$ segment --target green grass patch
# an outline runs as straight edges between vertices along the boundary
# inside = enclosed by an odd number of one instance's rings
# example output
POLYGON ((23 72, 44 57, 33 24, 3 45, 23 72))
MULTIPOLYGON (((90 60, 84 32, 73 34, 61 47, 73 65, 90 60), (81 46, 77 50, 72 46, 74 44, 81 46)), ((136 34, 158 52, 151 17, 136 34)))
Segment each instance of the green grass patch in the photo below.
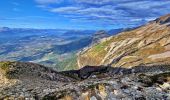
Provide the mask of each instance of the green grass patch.
POLYGON ((59 71, 72 70, 78 69, 77 60, 77 56, 74 54, 72 55, 68 58, 62 61, 58 61, 56 65, 56 67, 59 71))
POLYGON ((13 62, 0 62, 0 68, 5 71, 8 71, 10 66, 12 63, 13 62))

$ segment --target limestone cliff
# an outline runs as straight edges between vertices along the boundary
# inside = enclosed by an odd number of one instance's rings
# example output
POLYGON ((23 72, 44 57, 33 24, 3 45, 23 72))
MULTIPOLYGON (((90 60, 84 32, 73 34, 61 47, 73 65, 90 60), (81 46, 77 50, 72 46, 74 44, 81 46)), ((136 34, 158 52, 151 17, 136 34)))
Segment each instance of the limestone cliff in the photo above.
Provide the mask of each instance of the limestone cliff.
POLYGON ((118 35, 107 38, 102 40, 99 44, 92 47, 86 50, 81 52, 79 56, 77 61, 79 65, 80 69, 82 66, 89 65, 95 66, 98 65, 110 65, 113 67, 123 67, 128 68, 133 67, 139 65, 145 65, 152 64, 150 65, 161 64, 170 63, 170 14, 168 14, 168 15, 160 17, 155 20, 150 22, 147 24, 132 30, 120 33, 118 35))

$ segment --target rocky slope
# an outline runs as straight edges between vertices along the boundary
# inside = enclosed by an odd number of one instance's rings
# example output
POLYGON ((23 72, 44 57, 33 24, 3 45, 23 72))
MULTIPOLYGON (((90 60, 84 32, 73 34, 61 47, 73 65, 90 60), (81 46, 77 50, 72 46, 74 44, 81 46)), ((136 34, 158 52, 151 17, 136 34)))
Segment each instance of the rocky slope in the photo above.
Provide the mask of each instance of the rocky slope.
POLYGON ((163 16, 155 20, 150 22, 147 24, 130 31, 123 32, 119 34, 118 35, 103 39, 99 44, 89 48, 81 52, 79 56, 77 61, 80 68, 83 66, 88 65, 96 66, 97 65, 108 65, 114 67, 121 67, 130 68, 139 65, 146 65, 150 64, 152 65, 170 63, 170 13, 169 15, 163 16))
POLYGON ((118 68, 114 68, 105 66, 101 67, 97 66, 87 66, 79 70, 75 70, 62 72, 57 72, 41 65, 31 63, 13 62, 0 62, 0 100, 117 100, 121 99, 136 100, 149 100, 157 98, 163 100, 170 100, 170 65, 150 66, 139 66, 132 69, 118 68))
POLYGON ((62 85, 64 85, 59 83, 66 81, 64 82, 74 81, 74 79, 64 76, 53 70, 49 68, 45 67, 41 65, 31 63, 13 62, 0 62, 0 100, 7 98, 10 100, 12 100, 15 98, 19 99, 20 97, 21 99, 22 100, 24 98, 32 98, 41 97, 47 93, 48 89, 53 88, 54 90, 57 84, 57 87, 62 85))

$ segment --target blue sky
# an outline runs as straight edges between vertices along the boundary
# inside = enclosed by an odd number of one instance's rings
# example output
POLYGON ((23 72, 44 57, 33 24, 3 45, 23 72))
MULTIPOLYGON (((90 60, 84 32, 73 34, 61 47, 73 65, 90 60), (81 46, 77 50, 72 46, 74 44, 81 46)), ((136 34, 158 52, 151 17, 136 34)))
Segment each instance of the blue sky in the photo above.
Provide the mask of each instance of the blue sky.
POLYGON ((160 16, 170 13, 170 0, 1 0, 0 3, 0 27, 7 26, 7 27, 22 28, 48 28, 73 29, 112 29, 128 27, 134 27, 143 24, 160 16))

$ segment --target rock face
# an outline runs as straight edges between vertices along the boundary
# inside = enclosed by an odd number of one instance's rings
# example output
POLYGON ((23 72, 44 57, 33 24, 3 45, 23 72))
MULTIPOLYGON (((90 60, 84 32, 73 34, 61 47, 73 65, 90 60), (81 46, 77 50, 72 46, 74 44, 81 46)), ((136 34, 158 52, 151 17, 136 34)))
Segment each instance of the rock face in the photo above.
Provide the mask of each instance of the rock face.
POLYGON ((96 44, 100 42, 100 40, 109 36, 106 31, 102 30, 101 30, 97 32, 93 35, 92 44, 96 44))
POLYGON ((80 70, 76 70, 61 72, 57 72, 41 65, 31 63, 11 62, 0 62, 0 77, 1 75, 0 82, 0 100, 117 100, 121 99, 136 100, 150 100, 155 98, 163 100, 170 100, 170 65, 150 66, 139 66, 132 69, 118 68, 114 68, 106 66, 86 66, 80 70))
POLYGON ((166 15, 156 19, 155 21, 160 24, 163 24, 170 23, 170 14, 166 15))
POLYGON ((149 64, 154 65, 161 64, 170 63, 170 13, 169 15, 163 16, 155 20, 150 22, 147 24, 133 30, 123 32, 115 36, 114 36, 107 38, 103 41, 102 41, 97 45, 91 47, 85 51, 79 54, 78 61, 77 59, 80 69, 82 66, 89 65, 93 66, 100 65, 108 65, 114 67, 120 67, 129 68, 140 65, 147 65, 149 64))

